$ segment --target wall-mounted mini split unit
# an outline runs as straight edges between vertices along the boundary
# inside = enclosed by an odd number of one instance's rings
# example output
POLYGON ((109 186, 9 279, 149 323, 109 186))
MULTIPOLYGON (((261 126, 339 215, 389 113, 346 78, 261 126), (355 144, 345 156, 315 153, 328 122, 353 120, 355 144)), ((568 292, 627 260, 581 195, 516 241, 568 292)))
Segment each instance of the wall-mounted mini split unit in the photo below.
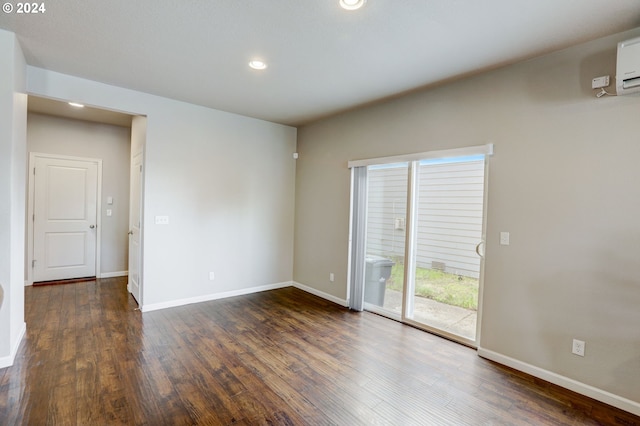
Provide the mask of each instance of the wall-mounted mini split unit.
POLYGON ((618 95, 640 92, 640 37, 618 43, 617 56, 616 85, 616 91, 618 95))

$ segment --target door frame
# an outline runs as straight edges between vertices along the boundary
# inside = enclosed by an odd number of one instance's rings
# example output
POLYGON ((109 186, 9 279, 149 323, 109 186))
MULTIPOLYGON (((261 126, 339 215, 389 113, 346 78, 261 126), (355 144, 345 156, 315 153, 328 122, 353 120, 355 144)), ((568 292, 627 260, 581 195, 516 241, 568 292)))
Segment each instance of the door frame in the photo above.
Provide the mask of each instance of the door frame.
POLYGON ((413 296, 415 289, 415 261, 417 238, 417 210, 414 204, 417 199, 418 177, 415 169, 419 160, 409 162, 409 169, 406 229, 407 229, 407 243, 405 247, 405 262, 403 296, 401 322, 464 345, 476 349, 480 346, 483 305, 485 258, 486 237, 488 198, 489 164, 488 157, 493 153, 491 148, 489 153, 485 154, 484 163, 483 198, 481 234, 481 239, 476 248, 480 261, 478 283, 478 302, 476 316, 476 323, 475 340, 420 322, 406 316, 407 311, 413 310, 413 296), (480 245, 483 249, 480 255, 480 245))
MULTIPOLYGON (((429 326, 406 317, 406 313, 412 300, 409 296, 409 274, 413 273, 410 266, 406 263, 413 254, 413 237, 409 238, 409 234, 414 232, 415 222, 412 212, 415 198, 414 191, 416 187, 414 168, 414 163, 422 160, 453 157, 461 157, 473 155, 484 155, 483 216, 480 245, 486 248, 486 237, 488 202, 489 170, 489 159, 494 153, 493 143, 489 143, 485 145, 472 146, 385 157, 348 161, 348 168, 365 167, 374 165, 409 162, 409 175, 407 193, 407 215, 406 222, 407 238, 405 248, 405 270, 401 318, 397 318, 388 315, 388 311, 372 309, 363 302, 363 308, 371 311, 473 348, 481 347, 481 332, 484 285, 485 257, 483 252, 481 258, 479 275, 478 304, 475 341, 438 329, 429 326)), ((366 238, 366 229, 363 235, 354 236, 353 220, 354 204, 358 201, 354 200, 354 172, 352 169, 351 176, 349 242, 349 256, 348 260, 349 272, 347 283, 348 306, 356 306, 348 297, 353 294, 352 286, 363 286, 365 282, 359 283, 352 282, 353 276, 353 268, 364 267, 364 265, 353 265, 354 259, 351 255, 355 239, 366 238)))
MULTIPOLYGON (((144 268, 145 234, 145 184, 147 153, 146 149, 147 133, 147 115, 134 115, 132 116, 130 147, 130 156, 129 173, 131 173, 131 163, 136 155, 141 155, 140 191, 139 195, 140 199, 140 234, 138 274, 139 299, 135 299, 141 312, 145 312, 144 305, 144 268)), ((132 295, 130 283, 130 270, 127 279, 127 292, 132 295)), ((131 202, 129 208, 129 230, 131 230, 131 225, 130 221, 131 217, 131 202)), ((130 183, 129 196, 130 202, 131 200, 131 175, 128 183, 130 183)), ((129 237, 128 246, 130 248, 131 242, 129 237)))
POLYGON ((142 289, 143 273, 143 254, 144 214, 143 195, 144 187, 145 153, 143 148, 139 152, 130 154, 130 186, 129 195, 130 199, 129 204, 129 232, 128 247, 129 251, 128 256, 128 266, 127 291, 133 296, 141 311, 143 304, 143 293, 142 289), (131 197, 133 193, 132 182, 132 170, 133 160, 140 155, 140 166, 139 191, 138 195, 139 199, 139 226, 138 224, 139 235, 138 268, 138 298, 134 296, 131 282, 131 251, 132 245, 131 241, 132 235, 131 212, 132 208, 131 197))
POLYGON ((25 285, 33 285, 33 271, 34 247, 34 226, 35 182, 34 178, 35 162, 37 158, 44 158, 81 161, 95 163, 97 166, 97 200, 96 207, 97 211, 96 218, 96 277, 100 277, 101 241, 101 232, 102 226, 101 221, 102 211, 101 207, 102 181, 102 159, 91 158, 34 152, 29 152, 28 179, 27 215, 26 220, 27 227, 26 262, 25 267, 27 280, 25 285))

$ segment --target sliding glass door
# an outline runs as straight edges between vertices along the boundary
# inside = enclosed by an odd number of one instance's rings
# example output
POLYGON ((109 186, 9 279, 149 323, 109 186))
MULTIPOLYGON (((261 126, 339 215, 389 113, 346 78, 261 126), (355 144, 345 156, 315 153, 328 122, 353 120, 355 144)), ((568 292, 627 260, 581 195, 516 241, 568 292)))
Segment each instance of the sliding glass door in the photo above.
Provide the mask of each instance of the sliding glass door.
POLYGON ((442 153, 426 153, 423 158, 411 156, 410 161, 397 161, 400 157, 373 160, 362 173, 366 182, 359 200, 353 199, 354 205, 359 203, 363 211, 364 224, 363 231, 354 233, 352 238, 360 243, 365 252, 357 259, 352 259, 352 268, 360 268, 361 273, 352 285, 361 285, 365 309, 423 328, 472 346, 477 346, 478 315, 483 263, 484 219, 486 179, 486 156, 491 146, 477 148, 478 153, 468 149, 447 151, 442 153))
POLYGON ((482 259, 479 251, 483 236, 485 169, 484 155, 453 158, 426 160, 414 163, 414 186, 412 204, 412 244, 410 248, 410 272, 407 276, 410 291, 404 317, 410 321, 437 330, 442 334, 455 336, 461 340, 475 342, 476 337, 480 274, 482 259))
POLYGON ((368 170, 367 201, 365 276, 365 289, 364 293, 365 309, 400 320, 403 312, 404 278, 403 270, 406 240, 407 191, 409 162, 370 166, 368 170))

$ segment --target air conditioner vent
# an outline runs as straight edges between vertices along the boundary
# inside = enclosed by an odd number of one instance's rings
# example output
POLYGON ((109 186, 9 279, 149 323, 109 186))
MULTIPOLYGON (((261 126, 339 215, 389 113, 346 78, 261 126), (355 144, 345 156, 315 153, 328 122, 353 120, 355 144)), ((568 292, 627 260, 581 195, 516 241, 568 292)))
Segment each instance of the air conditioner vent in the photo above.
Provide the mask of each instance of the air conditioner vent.
POLYGON ((616 90, 618 95, 622 95, 631 93, 640 92, 640 38, 636 38, 618 43, 617 56, 616 83, 616 90))

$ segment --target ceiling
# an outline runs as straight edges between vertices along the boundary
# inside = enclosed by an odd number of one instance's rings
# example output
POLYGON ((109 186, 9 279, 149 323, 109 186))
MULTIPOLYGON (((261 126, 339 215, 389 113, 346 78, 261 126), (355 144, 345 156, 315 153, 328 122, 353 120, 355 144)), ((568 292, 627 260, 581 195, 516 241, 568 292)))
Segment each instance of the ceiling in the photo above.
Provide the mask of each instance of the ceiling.
POLYGON ((640 0, 369 0, 359 11, 345 11, 338 6, 338 0, 84 0, 57 0, 45 2, 46 12, 37 14, 0 13, 0 27, 17 34, 28 64, 105 83, 284 124, 299 125, 342 111, 414 90, 477 73, 611 34, 640 27, 640 0), (268 69, 261 71, 250 69, 247 63, 255 57, 267 61, 268 69))
POLYGON ((62 102, 55 100, 33 96, 28 96, 28 112, 58 116, 79 120, 115 125, 123 127, 131 127, 132 119, 132 115, 86 106, 79 108, 71 106, 66 102, 62 102))

